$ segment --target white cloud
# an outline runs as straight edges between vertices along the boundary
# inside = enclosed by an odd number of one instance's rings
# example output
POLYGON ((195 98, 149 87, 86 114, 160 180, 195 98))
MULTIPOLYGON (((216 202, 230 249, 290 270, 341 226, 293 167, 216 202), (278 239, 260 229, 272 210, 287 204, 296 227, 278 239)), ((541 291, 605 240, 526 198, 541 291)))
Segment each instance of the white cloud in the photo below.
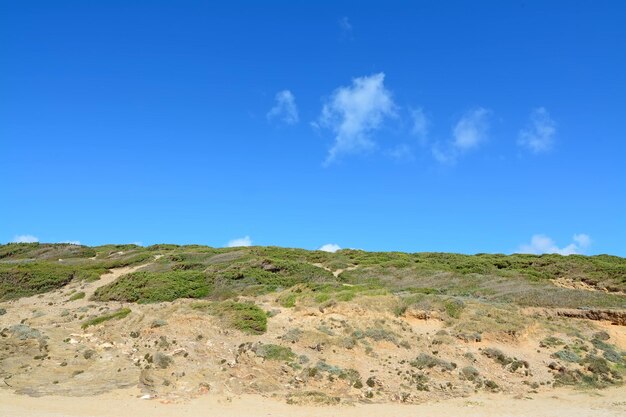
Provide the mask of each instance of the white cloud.
POLYGON ((288 90, 284 90, 277 93, 275 97, 276 104, 267 114, 267 119, 271 121, 272 120, 277 119, 286 124, 291 125, 298 123, 299 119, 298 110, 295 101, 295 96, 288 90))
POLYGON ((244 236, 246 237, 236 238, 231 240, 227 243, 227 247, 245 247, 250 246, 252 245, 252 241, 250 237, 248 236, 244 236))
POLYGON ((453 139, 442 149, 441 145, 437 143, 433 145, 431 150, 434 158, 438 161, 444 163, 454 163, 460 155, 472 149, 476 148, 481 144, 487 140, 490 127, 490 123, 491 111, 481 107, 466 112, 454 126, 452 133, 453 139))
POLYGON ((573 237, 574 242, 576 242, 581 248, 585 248, 591 245, 592 242, 591 237, 585 234, 575 234, 573 237))
POLYGON ((416 136, 422 143, 426 142, 428 136, 429 128, 430 123, 427 117, 422 108, 418 108, 411 111, 411 116, 413 123, 411 133, 416 136))
POLYGON ((341 30, 343 36, 347 38, 352 38, 352 33, 353 27, 351 23, 348 18, 349 17, 344 17, 339 20, 339 26, 341 30))
POLYGON ((39 242, 39 240, 36 236, 30 235, 26 234, 28 235, 18 235, 13 238, 12 243, 34 243, 39 242))
POLYGON ((489 121, 490 111, 481 107, 479 107, 464 114, 454 127, 453 132, 454 139, 453 144, 454 147, 462 151, 477 147, 478 145, 486 140, 489 128, 489 121))
POLYGON ((532 236, 530 243, 521 245, 515 253, 540 254, 549 253, 565 255, 578 254, 584 253, 584 250, 591 245, 591 238, 585 234, 575 234, 573 237, 573 242, 561 248, 557 246, 553 239, 547 236, 540 234, 532 236))
POLYGON ((82 242, 75 240, 73 241, 63 241, 59 242, 59 243, 75 245, 80 246, 82 242))
POLYGON ((384 72, 368 76, 352 79, 352 85, 336 89, 328 101, 323 107, 319 122, 313 125, 329 128, 335 133, 335 142, 329 151, 326 161, 327 164, 332 162, 341 154, 357 153, 370 150, 375 147, 375 142, 370 138, 371 134, 380 127, 386 117, 394 116, 396 106, 393 101, 391 92, 384 87, 384 72))
POLYGON ((330 243, 328 244, 326 244, 320 247, 318 250, 328 252, 334 253, 339 250, 341 249, 339 245, 330 243))
POLYGON ((518 145, 529 148, 532 152, 537 153, 548 151, 552 148, 556 131, 556 123, 550 116, 547 110, 543 107, 538 107, 540 108, 533 109, 530 115, 530 120, 528 126, 520 131, 518 135, 518 145))

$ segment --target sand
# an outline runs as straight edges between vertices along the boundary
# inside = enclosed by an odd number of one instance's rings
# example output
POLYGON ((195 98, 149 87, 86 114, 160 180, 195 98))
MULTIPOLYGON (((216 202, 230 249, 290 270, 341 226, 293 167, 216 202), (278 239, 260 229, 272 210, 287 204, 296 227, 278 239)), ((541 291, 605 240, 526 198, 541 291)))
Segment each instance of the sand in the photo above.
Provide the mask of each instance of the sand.
MULTIPOLYGON (((47 360, 35 360, 41 353, 40 341, 0 338, 0 417, 7 417, 240 416, 304 417, 315 416, 377 417, 416 416, 504 416, 561 417, 626 416, 626 387, 586 391, 552 387, 553 373, 547 365, 554 360, 551 353, 561 347, 543 348, 539 342, 550 333, 537 322, 513 338, 507 334, 485 334, 481 341, 466 341, 436 334, 445 327, 443 321, 433 317, 424 318, 419 311, 408 310, 402 317, 393 316, 386 297, 364 298, 322 309, 306 305, 296 309, 280 308, 272 295, 255 300, 265 311, 274 311, 268 330, 264 335, 247 335, 225 329, 215 317, 189 307, 193 300, 178 300, 172 303, 132 304, 132 315, 124 320, 114 320, 97 327, 80 329, 84 318, 109 312, 128 305, 117 302, 95 302, 88 300, 97 288, 141 267, 116 268, 92 283, 73 283, 62 289, 5 303, 7 312, 0 321, 0 328, 23 322, 45 335, 47 360), (306 355, 310 364, 327 361, 344 369, 355 368, 364 380, 371 375, 376 377, 377 404, 360 404, 368 387, 356 388, 340 378, 306 377, 305 370, 293 369, 280 362, 263 360, 246 347, 256 343, 287 343, 282 337, 297 328, 304 332, 299 341, 288 344, 297 355, 306 355), (435 367, 427 370, 431 390, 411 390, 410 404, 399 403, 398 399, 406 386, 398 371, 414 371, 410 361, 420 352, 431 352, 436 348, 438 356, 465 366, 470 365, 480 369, 481 378, 497 381, 500 393, 490 393, 481 388, 477 395, 473 384, 459 377, 459 373, 435 367), (376 354, 370 355, 360 346, 348 348, 334 342, 342 340, 344 322, 363 330, 382 318, 386 329, 411 343, 408 349, 385 340, 370 342, 376 354), (356 405, 326 406, 288 405, 286 399, 290 393, 317 390, 347 402, 356 401, 356 405), (523 358, 529 362, 532 373, 511 372, 480 352, 487 347, 500 349, 509 356, 523 358), (147 365, 145 355, 163 352, 175 358, 166 370, 147 365), (321 325, 334 327, 335 337, 317 331, 321 325), (70 301, 72 290, 85 292, 86 298, 70 301), (167 324, 156 328, 150 324, 162 318, 167 324), (327 341, 324 350, 315 345, 321 340, 327 341), (148 393, 158 397, 146 400, 140 398, 148 393), (446 390, 447 381, 454 383, 454 390, 446 390), (167 346, 156 346, 166 338, 167 346), (40 396, 18 395, 14 391, 40 396), (87 351, 94 352, 89 358, 83 355, 87 351), (438 336, 444 342, 435 345, 438 336)), ((588 336, 602 329, 610 335, 609 342, 626 351, 626 327, 600 321, 554 317, 550 324, 566 320, 588 336)), ((557 334, 569 343, 577 343, 569 335, 557 334)))
POLYGON ((138 397, 139 391, 135 389, 114 391, 103 395, 88 397, 72 397, 48 396, 35 398, 17 395, 5 390, 0 390, 0 417, 100 417, 145 416, 155 417, 170 416, 186 416, 190 417, 211 416, 228 417, 232 416, 245 417, 259 416, 286 417, 332 416, 353 417, 375 416, 380 417, 421 416, 437 417, 489 416, 559 417, 626 416, 626 389, 621 387, 595 392, 560 389, 522 399, 500 394, 485 394, 417 405, 389 404, 358 404, 353 406, 323 407, 289 405, 282 401, 251 395, 246 395, 230 399, 208 395, 186 402, 172 404, 162 403, 157 399, 144 400, 138 397))

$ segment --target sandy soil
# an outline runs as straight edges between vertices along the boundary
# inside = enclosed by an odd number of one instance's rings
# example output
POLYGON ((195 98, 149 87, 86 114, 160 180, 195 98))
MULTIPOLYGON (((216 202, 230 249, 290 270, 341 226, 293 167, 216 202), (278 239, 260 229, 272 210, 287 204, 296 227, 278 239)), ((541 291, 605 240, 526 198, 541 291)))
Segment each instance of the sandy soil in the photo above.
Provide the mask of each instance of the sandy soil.
MULTIPOLYGON (((617 349, 626 350, 626 327, 607 322, 558 317, 546 309, 525 312, 529 315, 550 316, 551 320, 533 320, 513 335, 497 331, 484 332, 479 340, 464 340, 434 312, 410 309, 400 316, 393 315, 389 297, 364 297, 322 308, 316 304, 281 309, 274 293, 253 300, 264 310, 273 312, 264 335, 247 335, 224 327, 218 318, 192 307, 196 300, 178 300, 171 303, 137 304, 89 301, 95 289, 141 267, 116 268, 93 283, 75 282, 61 289, 0 304, 8 310, 0 319, 0 329, 20 324, 41 336, 20 338, 7 330, 0 339, 0 417, 239 416, 435 416, 626 416, 626 387, 584 392, 551 387, 556 370, 547 366, 555 360, 552 354, 563 346, 541 347, 541 340, 550 335, 558 336, 567 343, 593 349, 588 340, 596 332, 603 329, 617 349), (265 361, 251 347, 258 343, 288 346, 296 355, 301 366, 287 366, 284 361, 265 361), (291 393, 318 392, 342 398, 342 406, 289 405, 285 402, 291 393), (83 320, 129 306, 133 312, 127 317, 82 330, 83 320), (513 371, 483 354, 485 348, 496 348, 513 358, 523 358, 527 365, 513 371), (410 362, 423 352, 456 364, 452 370, 439 365, 417 370, 410 362), (358 373, 362 387, 324 371, 309 373, 321 363, 358 373), (386 337, 354 340, 350 335, 368 328, 380 330, 386 337), (460 369, 472 366, 481 372, 476 382, 461 376, 460 369), (170 357, 173 362, 160 368, 151 361, 158 355, 170 357), (489 393, 482 382, 489 380, 497 382, 498 393, 489 393), (79 291, 86 294, 83 299, 69 301, 72 294, 79 291), (587 341, 571 336, 583 332, 587 341), (425 380, 428 390, 417 388, 425 380), (363 384, 372 377, 375 385, 363 384), (286 336, 299 334, 293 341, 286 336)), ((564 363, 568 368, 583 369, 581 365, 564 363)))
POLYGON ((0 391, 0 415, 9 417, 93 417, 146 416, 156 417, 167 416, 190 416, 250 417, 269 416, 276 417, 335 416, 354 417, 373 416, 379 417, 414 416, 494 416, 565 417, 626 416, 626 389, 618 388, 595 393, 569 390, 558 390, 521 399, 499 394, 484 394, 466 398, 451 399, 446 401, 416 405, 388 404, 361 404, 353 406, 328 407, 294 406, 272 399, 249 395, 238 397, 232 400, 208 395, 191 401, 177 404, 164 404, 156 400, 143 400, 138 398, 139 390, 120 390, 93 397, 69 397, 51 396, 36 398, 16 395, 5 391, 0 391))

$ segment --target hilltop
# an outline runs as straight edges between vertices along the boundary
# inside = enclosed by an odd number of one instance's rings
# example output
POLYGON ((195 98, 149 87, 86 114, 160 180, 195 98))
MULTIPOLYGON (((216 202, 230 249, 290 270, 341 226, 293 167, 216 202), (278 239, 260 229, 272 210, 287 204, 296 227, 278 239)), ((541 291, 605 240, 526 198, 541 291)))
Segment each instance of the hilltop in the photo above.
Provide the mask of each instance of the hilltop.
POLYGON ((33 396, 51 395, 86 396, 135 386, 147 397, 176 402, 207 394, 229 398, 249 394, 273 397, 292 404, 414 403, 487 393, 527 396, 545 393, 558 387, 597 389, 621 387, 626 369, 626 259, 613 256, 512 255, 341 251, 334 253, 272 247, 214 248, 196 245, 110 245, 91 247, 66 244, 0 244, 0 377, 3 389, 33 396))

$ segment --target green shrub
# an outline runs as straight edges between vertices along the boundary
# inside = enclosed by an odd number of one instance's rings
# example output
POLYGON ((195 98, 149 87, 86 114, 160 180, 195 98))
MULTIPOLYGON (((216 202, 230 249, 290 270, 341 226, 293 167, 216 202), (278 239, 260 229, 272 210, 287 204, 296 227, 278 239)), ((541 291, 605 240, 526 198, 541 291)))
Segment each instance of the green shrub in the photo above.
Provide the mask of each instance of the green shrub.
POLYGON ((228 300, 224 302, 209 306, 209 311, 214 314, 223 319, 226 325, 246 333, 253 334, 264 334, 267 330, 267 313, 253 303, 241 303, 228 300))
POLYGON ((618 352, 616 349, 616 347, 601 340, 597 338, 591 340, 592 345, 603 352, 603 357, 608 360, 612 362, 620 364, 624 362, 623 354, 618 352))
POLYGON ((499 391, 500 387, 499 386, 495 381, 491 380, 485 380, 484 383, 485 387, 490 390, 490 391, 495 392, 499 391))
POLYGON ((322 392, 314 391, 306 391, 304 392, 298 392, 288 395, 287 400, 287 404, 293 405, 294 404, 304 404, 327 405, 338 405, 341 401, 340 397, 332 397, 322 392))
POLYGON ((117 320, 125 318, 129 314, 131 313, 131 309, 127 308, 123 308, 112 313, 93 318, 86 321, 81 325, 81 328, 84 329, 88 327, 100 324, 106 321, 115 319, 117 320))
POLYGON ((576 353, 570 350, 566 349, 565 349, 554 353, 551 357, 556 358, 567 362, 578 363, 581 359, 576 353))
POLYGON ((294 343, 299 341, 301 337, 303 332, 298 328, 293 328, 286 332, 286 333, 280 338, 286 342, 294 343))
POLYGON ((181 271, 194 270, 201 271, 207 268, 204 264, 196 262, 179 262, 181 263, 176 263, 172 266, 172 270, 177 271, 181 271))
POLYGON ((67 300, 69 301, 73 301, 77 300, 82 299, 85 297, 85 293, 83 292, 78 292, 74 294, 67 300))
POLYGON ((281 306, 285 308, 291 308, 295 306, 296 298, 296 294, 291 293, 280 297, 278 301, 281 306))
POLYGON ((253 350, 257 356, 261 357, 267 360, 278 361, 288 361, 293 360, 296 356, 290 348, 278 345, 272 344, 259 344, 254 347, 253 350))
POLYGON ((425 353, 421 353, 416 359, 410 362, 410 365, 418 368, 419 369, 432 368, 438 366, 443 370, 451 371, 456 368, 456 364, 446 361, 425 353))
POLYGON ((540 347, 545 347, 543 348, 551 347, 549 348, 563 345, 566 343, 564 341, 558 338, 553 336, 549 336, 540 341, 540 347))
POLYGON ((601 331, 597 332, 593 335, 593 339, 596 339, 601 341, 605 341, 610 339, 610 335, 605 331, 601 331))
POLYGON ((159 368, 164 369, 166 368, 173 363, 173 361, 172 357, 168 355, 161 352, 156 352, 154 356, 153 357, 153 363, 159 368))
POLYGON ((495 361, 504 366, 511 363, 515 360, 507 356, 500 350, 495 348, 487 348, 482 351, 482 354, 489 358, 493 359, 495 361))
POLYGON ((0 264, 0 300, 6 300, 38 294, 63 287, 74 279, 75 273, 74 268, 56 263, 48 262, 30 262, 32 263, 14 264, 0 264))
POLYGON ((173 271, 169 272, 136 272, 124 275, 112 283, 97 289, 93 298, 100 301, 120 301, 146 303, 170 301, 180 298, 199 298, 207 296, 211 290, 204 273, 195 271, 173 271))
POLYGON ((446 312, 449 317, 457 319, 461 317, 461 313, 464 307, 464 303, 460 300, 454 300, 447 301, 444 303, 444 307, 446 312))
POLYGON ((363 385, 360 373, 354 369, 351 368, 340 371, 339 378, 348 381, 349 385, 355 388, 362 388, 363 385))
POLYGON ((461 374, 464 379, 471 381, 476 381, 479 377, 480 374, 478 370, 472 366, 468 366, 461 369, 461 374))

